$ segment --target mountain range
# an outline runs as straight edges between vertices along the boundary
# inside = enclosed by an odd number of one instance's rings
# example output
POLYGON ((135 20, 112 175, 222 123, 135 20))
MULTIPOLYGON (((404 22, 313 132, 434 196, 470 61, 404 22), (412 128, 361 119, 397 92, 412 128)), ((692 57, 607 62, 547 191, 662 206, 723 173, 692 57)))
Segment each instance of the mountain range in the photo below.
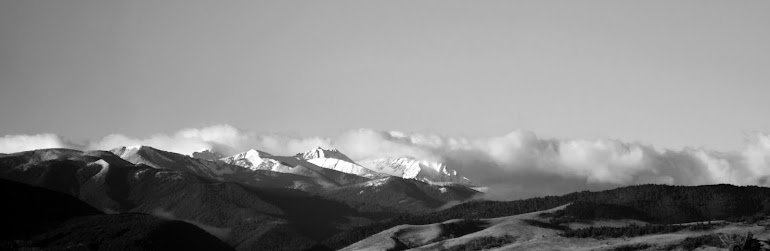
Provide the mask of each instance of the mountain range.
POLYGON ((392 176, 423 181, 429 183, 453 183, 471 186, 474 184, 469 179, 460 175, 457 171, 450 169, 443 163, 417 159, 410 157, 386 158, 379 158, 362 160, 361 165, 336 149, 326 149, 320 147, 292 156, 277 156, 261 151, 253 149, 228 157, 210 150, 204 150, 191 154, 192 157, 206 160, 221 161, 255 170, 270 170, 280 172, 289 172, 286 166, 302 166, 319 171, 319 167, 368 178, 382 178, 392 176))
MULTIPOLYGON (((61 192, 73 196, 106 213, 142 213, 170 220, 181 220, 197 226, 239 250, 266 249, 280 248, 289 250, 308 249, 322 239, 338 232, 401 214, 429 212, 451 202, 466 200, 478 195, 477 191, 459 184, 436 185, 384 175, 365 177, 315 165, 302 157, 286 156, 275 156, 254 150, 213 161, 160 150, 146 146, 119 147, 110 151, 94 151, 84 152, 66 149, 47 149, 0 155, 0 178, 61 192)), ((311 160, 318 160, 328 155, 315 155, 311 160)), ((346 157, 337 163, 352 163, 346 157)))
POLYGON ((122 247, 141 249, 175 249, 189 247, 205 247, 209 250, 407 250, 471 250, 493 248, 516 250, 551 250, 635 248, 673 248, 702 234, 712 234, 724 240, 727 234, 755 233, 763 238, 770 237, 770 231, 758 225, 770 211, 770 188, 723 185, 688 187, 657 185, 633 186, 598 192, 583 192, 514 201, 484 201, 480 187, 443 164, 406 157, 354 161, 336 149, 317 148, 291 156, 279 156, 254 149, 228 156, 209 150, 183 155, 146 146, 127 146, 105 151, 80 151, 68 149, 44 149, 0 155, 0 183, 7 206, 0 242, 0 248, 55 249, 112 249, 122 247), (718 220, 721 224, 694 229, 677 224, 718 220), (615 238, 607 242, 587 241, 576 236, 615 238), (617 232, 634 241, 628 243, 618 239, 617 232))

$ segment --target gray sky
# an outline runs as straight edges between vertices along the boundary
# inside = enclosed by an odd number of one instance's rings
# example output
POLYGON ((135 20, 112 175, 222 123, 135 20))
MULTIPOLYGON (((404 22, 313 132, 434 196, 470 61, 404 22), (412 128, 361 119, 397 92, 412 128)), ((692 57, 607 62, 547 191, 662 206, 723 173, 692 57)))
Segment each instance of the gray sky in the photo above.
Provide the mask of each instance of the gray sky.
POLYGON ((76 139, 91 139, 117 132, 138 137, 215 124, 230 124, 246 130, 324 136, 355 128, 425 132, 474 137, 501 135, 516 129, 532 130, 548 137, 573 138, 610 138, 642 142, 661 147, 701 146, 723 150, 739 149, 745 132, 770 131, 770 1, 757 1, 303 1, 28 1, 2 0, 0 8, 0 135, 50 132, 76 139))

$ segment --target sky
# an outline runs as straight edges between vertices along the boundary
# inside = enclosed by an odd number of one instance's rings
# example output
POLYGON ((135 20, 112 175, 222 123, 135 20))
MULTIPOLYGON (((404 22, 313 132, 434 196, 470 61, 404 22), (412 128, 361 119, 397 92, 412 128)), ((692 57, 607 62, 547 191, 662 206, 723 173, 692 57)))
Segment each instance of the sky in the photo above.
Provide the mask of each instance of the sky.
POLYGON ((0 134, 54 133, 77 139, 92 139, 116 132, 140 137, 160 132, 171 133, 181 128, 228 124, 255 131, 330 136, 356 127, 477 137, 498 135, 521 129, 555 137, 578 138, 608 138, 642 142, 675 149, 690 146, 732 151, 742 145, 744 133, 770 130, 770 14, 770 3, 763 1, 423 1, 227 1, 0 1, 0 134))
MULTIPOLYGON (((345 148, 363 159, 376 150, 386 154, 407 153, 449 161, 459 148, 493 159, 493 166, 506 167, 527 165, 569 168, 584 182, 593 178, 609 184, 649 181, 637 173, 612 178, 612 168, 643 160, 645 166, 679 162, 665 151, 685 155, 705 170, 740 169, 743 174, 763 174, 768 164, 770 115, 770 1, 230 1, 28 1, 0 0, 0 119, 0 152, 45 146, 112 147, 119 143, 150 143, 188 153, 194 147, 218 146, 230 151, 259 146, 284 154, 315 144, 345 148), (530 151, 543 152, 546 160, 560 159, 559 165, 533 164, 510 156, 530 151), (578 166, 596 164, 610 169, 582 170, 578 166), (385 144, 365 151, 359 149, 363 143, 385 144), (210 136, 185 134, 192 131, 217 131, 210 136), (578 152, 572 157, 564 155, 571 145, 578 152), (351 133, 364 139, 344 141, 351 133)), ((670 177, 678 184, 677 175, 655 175, 656 179, 670 177)), ((745 184, 764 184, 759 180, 734 182, 745 184)), ((701 184, 720 180, 704 178, 701 184)))

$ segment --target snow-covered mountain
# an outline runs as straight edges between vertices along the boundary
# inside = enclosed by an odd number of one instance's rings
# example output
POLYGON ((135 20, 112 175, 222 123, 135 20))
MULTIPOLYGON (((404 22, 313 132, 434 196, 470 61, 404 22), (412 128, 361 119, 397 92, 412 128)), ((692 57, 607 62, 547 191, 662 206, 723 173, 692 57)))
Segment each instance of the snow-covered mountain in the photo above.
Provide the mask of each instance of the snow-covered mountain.
POLYGON ((264 170, 282 173, 294 174, 309 177, 316 179, 325 187, 332 187, 367 181, 369 178, 318 166, 315 164, 300 158, 285 156, 277 156, 264 152, 252 149, 245 152, 221 159, 224 163, 231 164, 254 170, 264 170))
POLYGON ((382 158, 360 161, 361 165, 369 169, 377 172, 407 179, 413 179, 431 183, 446 183, 446 182, 469 185, 473 183, 467 178, 462 176, 456 171, 448 168, 444 163, 421 160, 409 157, 401 157, 399 158, 382 158))
POLYGON ((304 153, 298 153, 295 157, 325 168, 356 175, 369 178, 379 178, 386 177, 389 175, 376 172, 371 170, 356 163, 348 157, 336 149, 324 149, 319 147, 304 153))
POLYGON ((451 183, 467 185, 474 185, 469 179, 460 175, 457 171, 448 168, 444 163, 421 160, 409 157, 393 158, 381 158, 366 160, 357 163, 337 149, 326 149, 319 147, 303 153, 296 154, 295 157, 312 163, 318 166, 360 176, 371 178, 379 178, 391 176, 400 177, 406 179, 413 179, 433 184, 444 184, 451 183))
POLYGON ((299 153, 295 155, 296 157, 307 160, 311 159, 326 158, 333 158, 349 162, 355 162, 351 159, 345 155, 335 148, 330 149, 326 149, 319 147, 311 150, 303 153, 299 153))
POLYGON ((110 151, 134 164, 145 164, 156 168, 192 171, 200 176, 221 180, 236 180, 243 182, 250 172, 259 170, 298 175, 312 178, 314 182, 324 187, 335 187, 368 180, 392 176, 408 179, 413 179, 439 185, 450 183, 469 185, 474 185, 471 181, 450 169, 443 163, 426 161, 408 157, 394 158, 383 158, 368 160, 357 163, 337 149, 325 149, 319 147, 303 153, 299 153, 293 156, 277 156, 266 152, 253 149, 232 156, 216 159, 222 154, 206 149, 194 153, 189 156, 163 151, 146 146, 131 146, 117 148, 110 151))
POLYGON ((271 159, 272 155, 268 153, 260 151, 253 149, 248 150, 248 151, 231 156, 222 158, 220 160, 225 162, 225 163, 237 165, 246 168, 253 170, 267 170, 274 171, 273 168, 280 168, 280 164, 277 160, 271 159))
MULTIPOLYGON (((268 168, 245 168, 241 165, 230 163, 220 160, 212 161, 195 158, 185 155, 160 150, 147 146, 131 146, 112 149, 111 152, 133 164, 143 164, 158 169, 164 169, 190 172, 198 176, 220 181, 230 181, 260 187, 272 187, 291 188, 305 190, 311 190, 320 187, 338 187, 339 183, 324 176, 306 170, 302 172, 305 168, 294 169, 279 164, 268 168)), ((256 162, 254 154, 248 152, 240 155, 248 155, 249 159, 256 162)), ((239 163, 246 163, 246 159, 239 159, 239 163)), ((266 162, 263 166, 267 166, 266 162)))

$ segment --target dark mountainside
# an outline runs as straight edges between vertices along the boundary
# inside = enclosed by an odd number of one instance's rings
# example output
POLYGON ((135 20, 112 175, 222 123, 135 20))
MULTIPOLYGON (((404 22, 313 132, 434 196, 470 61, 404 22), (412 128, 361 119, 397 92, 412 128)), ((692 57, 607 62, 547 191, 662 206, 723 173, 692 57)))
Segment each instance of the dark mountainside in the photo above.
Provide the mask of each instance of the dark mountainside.
POLYGON ((363 211, 386 212, 398 212, 408 214, 420 214, 432 212, 450 202, 459 201, 464 201, 480 194, 477 191, 461 185, 452 185, 444 187, 445 191, 443 192, 422 182, 414 180, 409 180, 396 177, 388 177, 374 180, 369 183, 376 183, 376 185, 369 185, 366 183, 358 185, 327 189, 317 191, 317 195, 333 200, 344 202, 363 211), (380 207, 370 209, 363 206, 378 206, 380 207))
POLYGON ((27 185, 7 180, 0 179, 0 196, 5 205, 0 208, 3 211, 0 215, 0 220, 3 224, 0 230, 0 237, 4 240, 26 239, 37 233, 44 231, 51 224, 72 218, 93 215, 103 214, 102 212, 79 200, 71 196, 61 193, 42 188, 27 185))
POLYGON ((181 249, 230 250, 233 249, 213 236, 189 223, 167 220, 144 214, 106 214, 71 196, 46 189, 0 179, 0 197, 4 202, 4 206, 0 208, 1 221, 0 230, 0 250, 14 250, 22 248, 35 249, 75 249, 108 250, 143 249, 148 250, 181 249))

